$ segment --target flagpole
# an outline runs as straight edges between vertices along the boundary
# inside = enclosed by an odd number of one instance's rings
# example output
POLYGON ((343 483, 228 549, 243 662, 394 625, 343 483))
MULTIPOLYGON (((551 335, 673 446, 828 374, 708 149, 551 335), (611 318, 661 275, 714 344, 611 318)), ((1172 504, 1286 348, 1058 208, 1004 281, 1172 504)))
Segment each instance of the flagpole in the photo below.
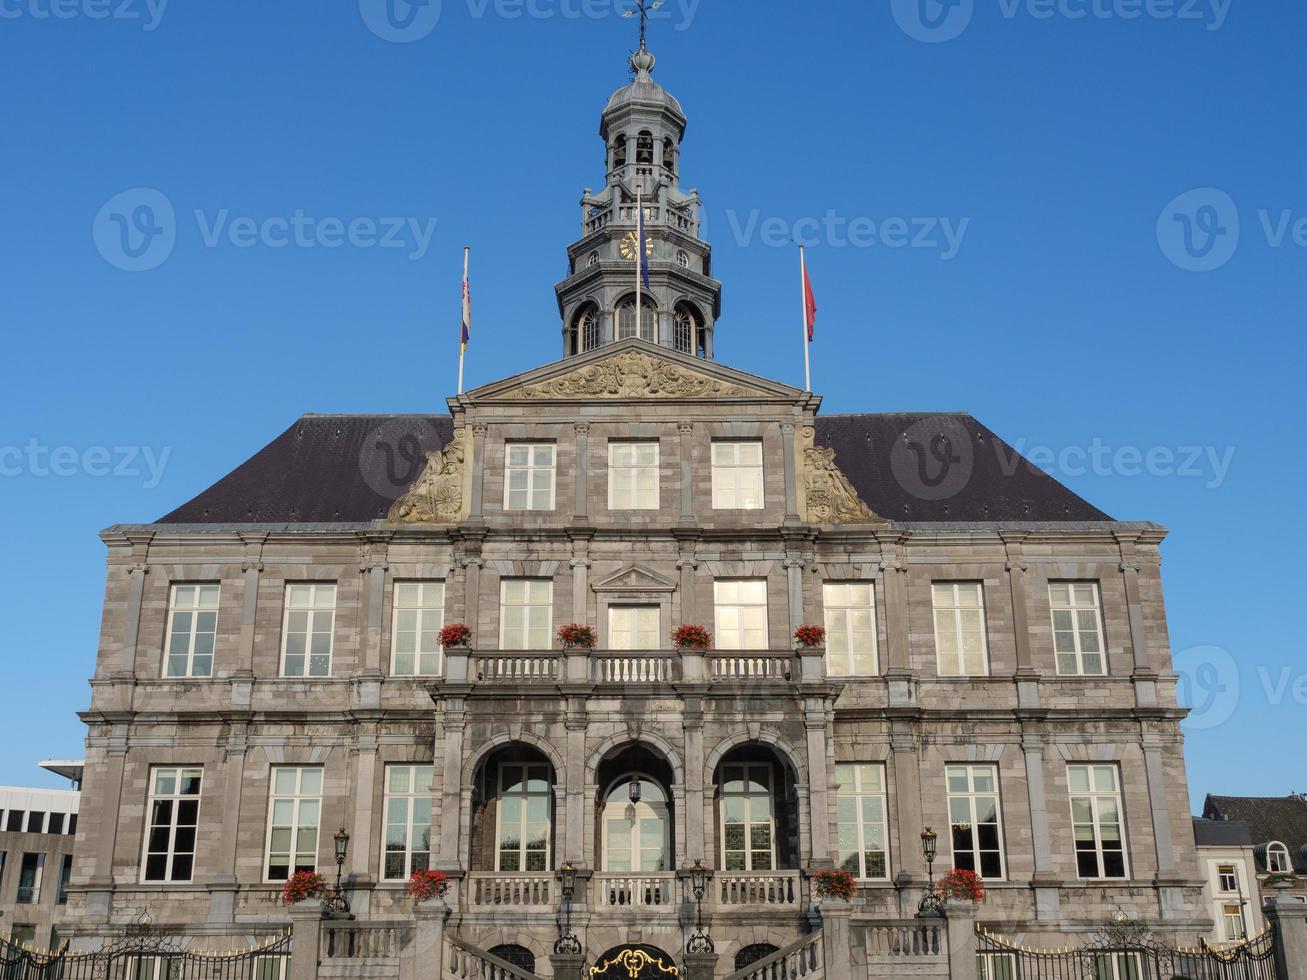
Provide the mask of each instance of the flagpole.
MULTIPOLYGON (((468 329, 470 325, 467 320, 469 279, 470 251, 470 246, 465 246, 464 253, 464 265, 462 285, 461 306, 460 316, 461 320, 461 331, 468 329)), ((460 337, 460 350, 458 384, 458 395, 462 396, 464 389, 464 364, 467 344, 463 341, 461 332, 460 337)))
POLYGON ((808 284, 804 246, 800 243, 799 247, 801 266, 801 300, 802 310, 801 323, 803 338, 805 369, 805 391, 811 393, 810 344, 808 317, 808 284))
POLYGON ((645 259, 645 250, 643 236, 642 184, 637 184, 637 200, 636 259, 636 304, 635 337, 642 337, 642 297, 643 263, 645 259))

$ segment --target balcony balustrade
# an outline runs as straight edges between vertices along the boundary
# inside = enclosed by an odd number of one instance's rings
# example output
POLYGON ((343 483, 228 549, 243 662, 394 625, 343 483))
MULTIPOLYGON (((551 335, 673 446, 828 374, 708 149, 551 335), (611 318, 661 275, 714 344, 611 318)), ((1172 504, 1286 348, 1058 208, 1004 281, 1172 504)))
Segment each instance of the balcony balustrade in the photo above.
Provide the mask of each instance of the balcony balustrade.
POLYGON ((600 909, 618 908, 671 909, 675 907, 675 876, 671 874, 652 874, 634 875, 614 873, 595 874, 592 885, 593 904, 600 909))
POLYGON ((558 902, 557 885, 555 873, 474 872, 469 874, 466 890, 466 903, 468 908, 475 910, 512 908, 523 910, 553 910, 558 902))
POLYGON ((747 873, 718 872, 713 879, 711 886, 717 908, 723 910, 751 907, 799 908, 802 898, 800 871, 788 871, 747 873))
POLYGON ((562 683, 590 683, 598 686, 673 685, 684 683, 710 683, 716 685, 785 685, 824 678, 824 662, 820 658, 804 668, 808 673, 800 674, 799 661, 791 650, 721 651, 622 650, 510 651, 482 650, 458 655, 457 651, 447 651, 445 681, 460 684, 466 678, 473 683, 488 685, 554 685, 562 683))

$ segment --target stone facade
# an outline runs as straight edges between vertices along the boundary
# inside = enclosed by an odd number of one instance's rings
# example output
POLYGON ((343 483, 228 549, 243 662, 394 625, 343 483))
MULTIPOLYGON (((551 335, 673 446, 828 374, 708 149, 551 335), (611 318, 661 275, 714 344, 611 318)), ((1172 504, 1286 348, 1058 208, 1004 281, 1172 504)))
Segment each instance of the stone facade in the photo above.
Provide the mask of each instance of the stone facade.
POLYGON ((38 950, 55 949, 67 934, 61 922, 68 898, 63 879, 65 863, 71 861, 74 851, 79 795, 75 790, 52 790, 0 787, 0 936, 38 950))

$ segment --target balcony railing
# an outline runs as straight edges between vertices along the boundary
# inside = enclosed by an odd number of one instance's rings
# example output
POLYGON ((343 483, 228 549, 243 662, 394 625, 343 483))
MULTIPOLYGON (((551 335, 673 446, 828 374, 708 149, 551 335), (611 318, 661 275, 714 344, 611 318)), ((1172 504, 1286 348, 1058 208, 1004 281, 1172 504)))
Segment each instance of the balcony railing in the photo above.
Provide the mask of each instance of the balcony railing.
POLYGON ((410 941, 413 927, 410 923, 375 921, 362 922, 350 920, 324 922, 321 933, 320 957, 324 960, 366 960, 396 958, 410 941))
POLYGON ((467 906, 473 909, 502 908, 531 909, 553 909, 557 903, 555 873, 472 872, 469 876, 467 886, 467 906))
POLYGON ((599 684, 675 683, 681 679, 679 657, 673 653, 592 652, 590 656, 592 681, 599 684))
POLYGON ((524 652, 520 653, 489 651, 475 655, 476 679, 483 682, 540 683, 552 683, 559 679, 560 655, 550 652, 524 652))
POLYGON ((787 681, 792 679, 794 670, 794 657, 786 651, 738 651, 734 652, 714 652, 708 657, 710 679, 714 681, 787 681))
POLYGON ((801 902, 802 889, 798 870, 762 873, 746 873, 717 872, 712 884, 718 908, 725 909, 745 907, 798 907, 801 902))
POLYGON ((594 876, 592 887, 595 905, 601 908, 669 908, 674 908, 675 876, 670 874, 644 875, 628 875, 609 873, 601 873, 594 876))
POLYGON ((510 651, 498 650, 457 651, 446 650, 445 681, 455 683, 518 685, 589 684, 607 686, 699 684, 778 686, 825 679, 824 662, 820 654, 804 659, 790 650, 712 650, 708 651, 638 650, 587 650, 583 649, 510 651))

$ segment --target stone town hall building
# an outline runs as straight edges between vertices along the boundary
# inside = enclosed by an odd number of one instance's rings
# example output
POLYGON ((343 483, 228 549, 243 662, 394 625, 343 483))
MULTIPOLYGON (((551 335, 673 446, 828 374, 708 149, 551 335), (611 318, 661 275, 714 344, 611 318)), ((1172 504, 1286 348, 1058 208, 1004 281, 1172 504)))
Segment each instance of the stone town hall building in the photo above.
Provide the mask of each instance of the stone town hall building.
POLYGON ((190 937, 263 937, 286 927, 280 885, 296 869, 334 874, 333 834, 351 834, 344 872, 356 921, 412 921, 405 883, 414 869, 439 868, 451 877, 449 934, 547 976, 560 922, 560 868, 579 869, 570 927, 591 963, 625 943, 681 957, 695 920, 683 873, 698 860, 713 873, 702 908, 723 975, 809 931, 812 872, 843 867, 859 881, 851 924, 856 960, 871 924, 913 917, 928 876, 919 836, 927 825, 940 833, 937 873, 954 866, 979 871, 989 892, 979 918, 1004 932, 1058 945, 1095 930, 1116 910, 1190 942, 1208 928, 1196 861, 1159 567, 1161 527, 1113 520, 1026 462, 969 415, 821 415, 819 396, 724 366, 713 358, 720 299, 694 193, 681 190, 682 107, 651 78, 654 59, 643 47, 601 116, 608 180, 582 201, 583 230, 558 288, 564 359, 448 399, 448 416, 306 416, 203 494, 152 524, 107 529, 107 593, 91 702, 78 863, 66 933, 90 947, 145 908, 159 925, 190 937), (715 635, 710 651, 674 650, 669 636, 679 624, 701 624, 715 635), (597 629, 596 650, 562 650, 555 631, 573 622, 597 629), (647 247, 652 281, 637 324, 633 257, 647 247), (471 650, 441 650, 436 631, 455 622, 472 627, 471 650), (792 634, 803 623, 826 626, 826 649, 797 649, 792 634), (648 241, 635 240, 637 184, 644 190, 648 241))

